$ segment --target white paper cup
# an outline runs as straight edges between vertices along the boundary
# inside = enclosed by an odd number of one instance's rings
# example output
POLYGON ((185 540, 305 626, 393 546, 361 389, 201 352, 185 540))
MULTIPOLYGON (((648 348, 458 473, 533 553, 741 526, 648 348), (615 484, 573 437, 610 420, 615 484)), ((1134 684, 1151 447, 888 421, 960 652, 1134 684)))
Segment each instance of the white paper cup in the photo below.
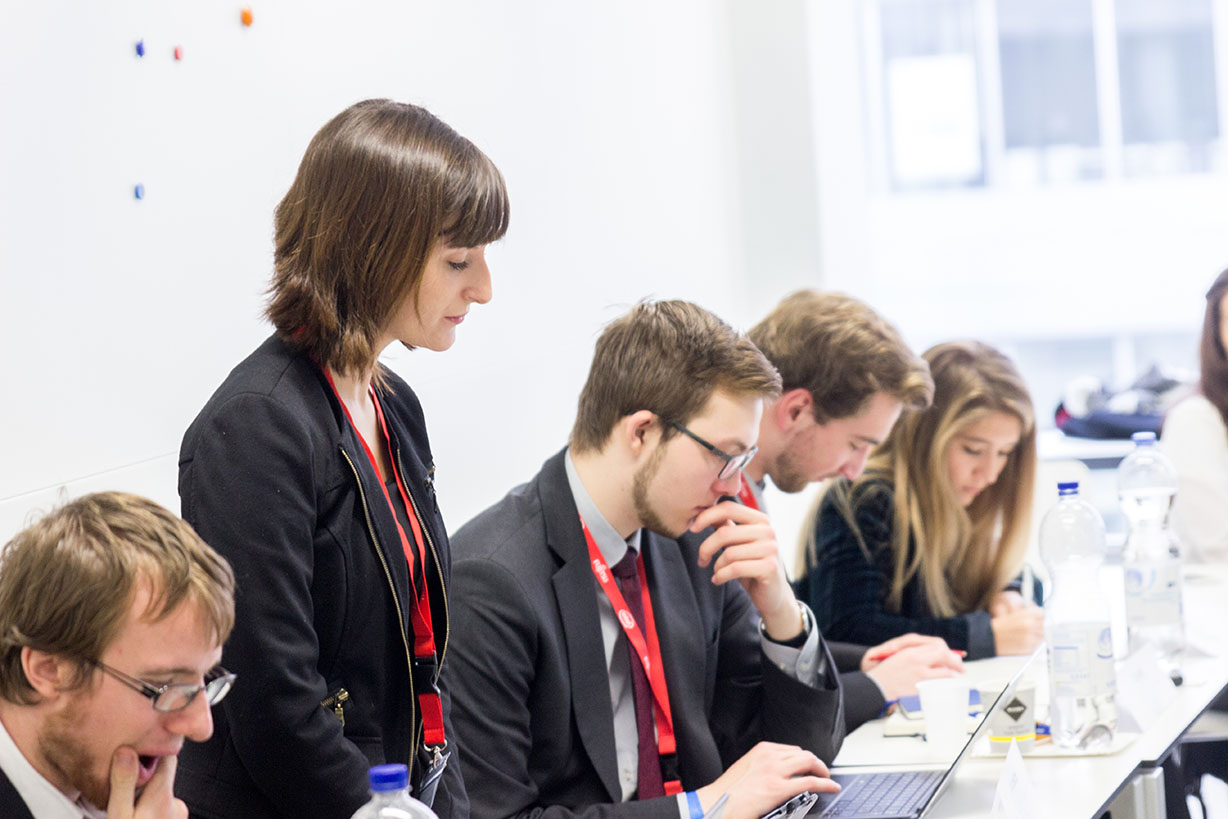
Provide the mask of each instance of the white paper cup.
POLYGON ((920 681, 917 686, 926 727, 926 741, 937 750, 958 749, 967 739, 970 685, 966 677, 960 676, 920 681))
MULTIPOLYGON (((1012 739, 1016 740, 1022 753, 1032 750, 1035 740, 1035 681, 1028 679, 1020 681, 1015 691, 1001 702, 987 715, 989 746, 992 753, 1007 754, 1012 739)), ((978 685, 982 703, 989 706, 1007 684, 1007 680, 984 682, 978 685)))

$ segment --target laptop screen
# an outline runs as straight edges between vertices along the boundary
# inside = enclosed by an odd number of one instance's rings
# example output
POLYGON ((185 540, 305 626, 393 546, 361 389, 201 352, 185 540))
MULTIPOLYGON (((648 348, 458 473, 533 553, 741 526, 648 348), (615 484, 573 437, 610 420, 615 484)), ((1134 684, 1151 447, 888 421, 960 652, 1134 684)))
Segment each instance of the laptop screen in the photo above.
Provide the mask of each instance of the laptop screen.
POLYGON ((978 725, 954 760, 944 773, 938 785, 926 803, 926 807, 935 802, 952 779, 955 772, 965 759, 970 756, 975 746, 987 735, 989 728, 988 715, 1003 702, 1008 702, 1024 677, 1041 656, 1045 656, 1045 645, 1041 644, 1028 658, 1013 675, 995 699, 983 707, 978 725))

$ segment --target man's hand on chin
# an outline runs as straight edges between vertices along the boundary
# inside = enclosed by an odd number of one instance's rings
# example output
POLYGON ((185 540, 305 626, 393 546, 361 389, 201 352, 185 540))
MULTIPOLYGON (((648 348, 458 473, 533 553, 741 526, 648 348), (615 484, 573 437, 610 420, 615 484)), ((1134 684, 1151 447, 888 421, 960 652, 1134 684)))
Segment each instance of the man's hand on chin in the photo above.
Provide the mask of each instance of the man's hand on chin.
POLYGON ((774 529, 765 513, 732 501, 724 501, 704 510, 691 524, 690 530, 696 532, 714 526, 714 532, 700 545, 698 560, 700 566, 712 565, 713 572, 712 583, 719 585, 735 579, 742 583, 763 620, 764 628, 769 638, 778 642, 786 642, 795 638, 805 630, 805 621, 785 574, 774 529))
POLYGON ((141 794, 137 796, 140 762, 136 751, 130 747, 125 746, 118 749, 113 756, 110 772, 111 789, 106 812, 108 819, 187 819, 188 815, 186 804, 174 797, 173 786, 177 762, 177 756, 163 756, 156 759, 156 770, 151 780, 141 789, 141 794))

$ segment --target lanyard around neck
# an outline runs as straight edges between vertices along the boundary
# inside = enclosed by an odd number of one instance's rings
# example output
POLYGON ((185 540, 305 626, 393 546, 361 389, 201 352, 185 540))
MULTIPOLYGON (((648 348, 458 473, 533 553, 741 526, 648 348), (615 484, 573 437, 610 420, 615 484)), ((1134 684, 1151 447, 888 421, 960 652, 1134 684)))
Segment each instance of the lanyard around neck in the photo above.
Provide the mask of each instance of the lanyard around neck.
POLYGON ((643 559, 636 560, 645 624, 641 631, 589 529, 581 516, 580 520, 588 549, 591 569, 599 584, 614 608, 617 621, 629 640, 648 680, 653 696, 654 714, 657 730, 658 752, 661 759, 665 793, 669 795, 680 794, 682 787, 677 775, 676 741, 672 725, 672 716, 660 647, 643 559))
MULTIPOLYGON (((400 522, 390 495, 383 479, 377 481, 392 515, 407 563, 413 603, 410 608, 414 642, 411 676, 422 714, 425 744, 439 749, 447 745, 442 715, 441 696, 437 685, 438 667, 426 573, 426 547, 425 538, 416 508, 400 474, 383 410, 374 388, 368 388, 387 448, 390 467, 413 534, 414 546, 409 540, 400 522), (416 581, 415 568, 421 579, 420 587, 416 581)), ((331 374, 326 367, 322 367, 326 378, 333 390, 351 427, 361 443, 376 475, 380 475, 379 466, 372 449, 354 422, 351 413, 339 394, 331 374)))
POLYGON ((741 477, 741 486, 737 496, 739 501, 745 506, 758 511, 762 511, 744 472, 741 477))

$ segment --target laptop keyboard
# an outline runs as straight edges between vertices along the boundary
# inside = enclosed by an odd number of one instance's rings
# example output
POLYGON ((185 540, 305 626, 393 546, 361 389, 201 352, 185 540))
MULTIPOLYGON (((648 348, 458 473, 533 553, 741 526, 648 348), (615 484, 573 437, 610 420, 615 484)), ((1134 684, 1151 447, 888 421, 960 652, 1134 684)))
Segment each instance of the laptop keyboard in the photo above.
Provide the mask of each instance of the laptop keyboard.
POLYGON ((927 799, 942 777, 944 771, 916 771, 862 775, 848 783, 839 799, 822 812, 822 817, 859 816, 912 816, 927 799))

